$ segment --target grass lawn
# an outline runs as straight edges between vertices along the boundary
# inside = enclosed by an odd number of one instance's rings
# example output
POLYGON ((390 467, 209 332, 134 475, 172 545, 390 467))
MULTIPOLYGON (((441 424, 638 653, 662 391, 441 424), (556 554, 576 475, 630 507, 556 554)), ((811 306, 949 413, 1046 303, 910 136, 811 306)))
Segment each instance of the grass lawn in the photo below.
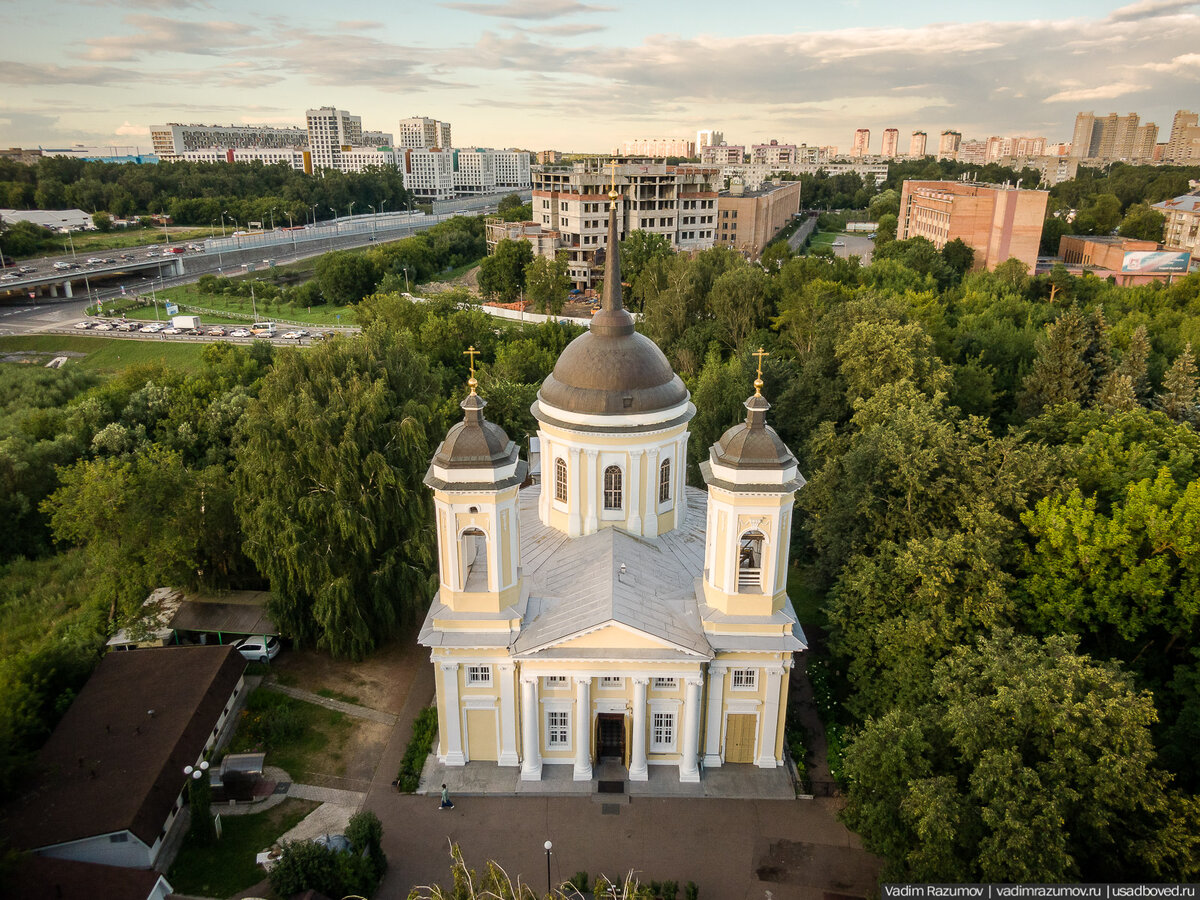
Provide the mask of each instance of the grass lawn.
MULTIPOLYGON (((253 319, 256 310, 260 320, 283 320, 330 326, 352 326, 357 324, 354 307, 325 305, 308 308, 275 301, 258 300, 252 305, 251 298, 201 292, 194 283, 154 292, 159 304, 158 316, 163 319, 167 318, 164 308, 164 301, 169 300, 179 305, 181 314, 197 313, 203 322, 220 323, 248 322, 253 319), (218 315, 194 310, 195 307, 217 310, 218 315), (234 314, 222 319, 219 313, 234 314)), ((128 318, 155 319, 155 307, 151 306, 124 310, 128 318)), ((142 294, 148 299, 150 294, 142 294)))
POLYGON ((807 568, 792 566, 788 569, 787 591, 801 625, 816 625, 824 628, 828 628, 828 622, 824 609, 825 595, 814 587, 815 578, 807 568))
POLYGON ((175 862, 168 873, 168 880, 177 893, 209 897, 224 898, 249 888, 263 880, 267 874, 255 862, 256 854, 269 848, 278 838, 296 825, 320 804, 314 802, 290 798, 268 811, 251 815, 222 817, 222 837, 210 846, 198 846, 192 842, 190 833, 185 839, 175 862))
POLYGON ((9 353, 21 353, 34 364, 43 364, 57 355, 72 354, 72 363, 86 370, 107 373, 116 372, 137 364, 159 361, 170 367, 185 371, 195 371, 201 368, 203 351, 207 344, 142 341, 97 337, 82 335, 36 335, 0 337, 0 356, 9 353))
MULTIPOLYGON (((167 241, 162 228, 138 228, 126 230, 116 230, 107 233, 99 232, 74 233, 69 241, 64 235, 59 241, 61 248, 47 247, 25 258, 38 258, 54 255, 68 255, 73 242, 76 255, 86 255, 102 250, 124 249, 150 245, 166 246, 167 241)), ((198 242, 210 237, 209 229, 185 227, 168 228, 170 243, 189 242, 198 242)))
POLYGON ((230 752, 266 752, 266 764, 281 767, 294 781, 309 782, 312 775, 345 776, 347 744, 354 729, 354 721, 342 713, 261 688, 250 695, 230 745, 230 752))
POLYGON ((811 235, 810 246, 830 245, 839 238, 839 233, 819 231, 816 231, 811 235))

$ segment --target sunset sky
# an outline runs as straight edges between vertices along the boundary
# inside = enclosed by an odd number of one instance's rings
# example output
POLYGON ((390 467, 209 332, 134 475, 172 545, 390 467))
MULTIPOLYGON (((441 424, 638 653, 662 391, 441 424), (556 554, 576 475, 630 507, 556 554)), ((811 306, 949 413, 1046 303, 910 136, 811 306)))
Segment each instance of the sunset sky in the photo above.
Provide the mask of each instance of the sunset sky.
POLYGON ((732 144, 778 140, 849 147, 855 127, 870 127, 876 153, 884 127, 900 128, 902 152, 913 129, 935 133, 951 127, 968 137, 1027 134, 1068 141, 1077 111, 1136 113, 1158 124, 1164 142, 1176 108, 1200 109, 1200 3, 1148 0, 1131 4, 1012 0, 1003 4, 837 0, 819 4, 763 0, 750 4, 673 0, 412 2, 231 0, 0 0, 0 145, 51 148, 80 143, 149 146, 148 125, 170 122, 303 124, 305 108, 331 104, 362 116, 365 128, 395 132, 398 118, 424 114, 453 123, 455 144, 603 152, 634 137, 691 136, 700 128, 718 128, 732 144))

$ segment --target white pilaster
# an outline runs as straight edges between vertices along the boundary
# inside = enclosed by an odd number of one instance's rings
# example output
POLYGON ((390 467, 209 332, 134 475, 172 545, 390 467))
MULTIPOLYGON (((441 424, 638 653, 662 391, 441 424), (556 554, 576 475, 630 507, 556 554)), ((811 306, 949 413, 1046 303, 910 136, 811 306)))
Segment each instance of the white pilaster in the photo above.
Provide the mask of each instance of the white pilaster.
POLYGON ((775 750, 782 678, 786 676, 786 668, 777 666, 763 669, 764 676, 767 680, 767 694, 763 709, 762 737, 759 743, 759 755, 756 765, 765 768, 773 768, 781 763, 775 757, 775 750))
MULTIPOLYGON (((647 489, 645 526, 643 530, 643 536, 656 537, 661 530, 658 523, 659 495, 659 447, 653 447, 646 450, 646 481, 647 489)), ((672 502, 676 498, 672 493, 672 502)))
POLYGON ((542 762, 539 749, 539 717, 537 693, 537 678, 533 676, 521 676, 523 757, 521 779, 527 781, 539 781, 541 777, 542 762))
POLYGON ((583 476, 582 461, 582 452, 576 448, 568 449, 568 535, 572 537, 581 536, 581 512, 583 501, 582 480, 583 476))
POLYGON ((706 768, 722 766, 721 749, 721 733, 723 721, 723 693, 726 668, 711 663, 708 668, 708 697, 706 721, 706 734, 704 764, 706 768))
POLYGON ((591 712, 590 695, 591 677, 575 678, 576 690, 576 714, 575 757, 573 777, 574 781, 590 781, 592 777, 591 750, 591 712))
POLYGON ((691 433, 685 429, 678 443, 675 470, 675 507, 676 511, 675 522, 675 527, 681 527, 685 522, 688 510, 687 495, 685 490, 687 458, 687 444, 691 433))
POLYGON ((497 666, 499 680, 500 714, 500 742, 498 766, 519 766, 517 747, 514 671, 516 666, 511 663, 502 663, 497 666))
POLYGON ((702 678, 687 678, 686 683, 686 695, 682 733, 682 742, 680 764, 680 782, 698 782, 700 778, 697 761, 698 754, 700 699, 702 678))
POLYGON ((555 464, 556 452, 554 447, 547 437, 544 431, 539 429, 538 434, 541 456, 541 488, 539 496, 539 517, 542 523, 549 526, 550 522, 550 514, 553 492, 555 488, 555 464))
POLYGON ((640 487, 643 477, 641 464, 643 452, 641 449, 632 449, 628 452, 630 457, 629 472, 629 492, 628 501, 630 514, 627 521, 628 530, 635 535, 642 536, 641 495, 640 487))
POLYGON ((459 663, 442 663, 443 708, 446 731, 443 763, 448 766, 465 766, 465 757, 462 746, 461 717, 458 683, 459 663))
POLYGON ((648 677, 632 677, 633 689, 631 751, 629 774, 630 781, 648 781, 646 741, 647 691, 648 677))
POLYGON ((598 512, 600 492, 596 471, 598 451, 589 449, 585 451, 587 459, 586 479, 587 495, 587 512, 583 534, 592 534, 598 530, 598 512))

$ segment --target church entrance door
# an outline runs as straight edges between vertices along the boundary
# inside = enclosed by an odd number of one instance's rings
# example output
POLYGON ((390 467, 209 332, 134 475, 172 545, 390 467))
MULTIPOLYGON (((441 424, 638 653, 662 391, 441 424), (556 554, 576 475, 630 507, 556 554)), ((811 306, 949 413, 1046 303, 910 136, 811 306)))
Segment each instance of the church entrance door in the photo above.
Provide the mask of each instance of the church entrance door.
POLYGON ((728 714, 727 719, 727 727, 724 762, 729 763, 750 763, 754 762, 755 736, 757 721, 756 715, 738 714, 728 714))
POLYGON ((620 762, 624 761, 624 748, 625 738, 624 717, 623 713, 609 714, 600 713, 598 717, 597 738, 597 759, 613 758, 620 762))

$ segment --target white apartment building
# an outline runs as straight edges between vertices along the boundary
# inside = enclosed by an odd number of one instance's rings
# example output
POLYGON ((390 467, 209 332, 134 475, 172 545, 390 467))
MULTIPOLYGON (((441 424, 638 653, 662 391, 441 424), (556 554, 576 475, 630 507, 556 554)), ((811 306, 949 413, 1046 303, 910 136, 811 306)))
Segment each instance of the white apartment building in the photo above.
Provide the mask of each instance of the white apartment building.
POLYGON ((960 143, 956 157, 958 161, 983 165, 987 160, 988 142, 980 140, 965 140, 960 143))
POLYGON ((768 143, 752 145, 751 150, 751 162, 764 164, 778 167, 787 166, 797 162, 797 147, 793 144, 781 144, 776 140, 772 140, 768 143))
POLYGON ((398 152, 399 162, 403 173, 404 187, 415 194, 419 199, 429 201, 452 199, 455 195, 454 160, 451 151, 435 148, 425 149, 409 148, 398 152))
POLYGON ((1046 155, 1046 139, 1042 137, 1028 137, 1024 136, 1010 137, 990 136, 987 141, 986 161, 995 161, 1003 157, 1038 157, 1046 155))
POLYGON ((380 167, 387 168, 394 168, 398 167, 400 156, 399 152, 387 146, 378 147, 374 146, 353 146, 348 148, 342 147, 340 153, 340 170, 346 172, 361 172, 367 169, 380 167))
POLYGON ((685 138, 640 138, 625 142, 617 152, 619 156, 669 157, 669 156, 690 158, 696 156, 696 146, 694 142, 685 138))
POLYGON ((258 162, 268 166, 283 163, 296 170, 312 174, 312 157, 307 148, 294 147, 277 149, 269 148, 208 148, 185 151, 175 158, 180 160, 205 163, 251 163, 258 162))
POLYGON ((706 145, 700 151, 701 164, 712 165, 738 165, 743 162, 745 153, 745 145, 730 145, 722 143, 715 145, 706 145))
POLYGON ((487 151, 492 154, 497 189, 529 190, 532 184, 531 177, 531 165, 530 154, 526 151, 507 149, 487 151))
MULTIPOLYGON (((1039 186, 1044 187, 1052 186, 1061 182, 1075 179, 1081 162, 1076 158, 1054 155, 1022 156, 1012 155, 999 157, 996 161, 1001 165, 1020 171, 1025 168, 1032 168, 1038 170, 1040 177, 1039 186)), ((1026 187, 1034 186, 1026 184, 1026 187)))
POLYGON ((455 193, 461 196, 496 193, 497 181, 494 166, 493 151, 482 148, 459 148, 451 151, 455 193))
POLYGON ((533 172, 533 217, 543 231, 558 231, 562 248, 568 249, 569 274, 576 286, 591 287, 602 273, 596 264, 596 252, 607 245, 608 192, 614 181, 618 195, 618 232, 621 240, 635 229, 664 235, 674 250, 706 249, 713 246, 716 230, 719 169, 694 165, 669 166, 651 159, 618 159, 614 175, 606 159, 597 157, 565 166, 545 167, 533 172))
POLYGON ((696 144, 695 144, 697 151, 702 151, 704 147, 722 145, 725 141, 723 132, 711 129, 697 130, 696 144))
POLYGON ((342 148, 361 147, 363 143, 362 117, 352 115, 348 112, 331 107, 306 110, 306 119, 308 131, 308 145, 312 154, 314 171, 321 169, 334 169, 348 172, 341 160, 342 148))
POLYGON ((180 124, 172 124, 150 126, 151 137, 154 153, 162 160, 181 159, 187 151, 216 148, 235 149, 268 148, 281 149, 298 148, 308 145, 308 133, 303 129, 295 127, 286 127, 180 124))
POLYGON ((384 147, 395 147, 393 134, 380 131, 364 131, 362 141, 365 146, 384 147))
POLYGON ((451 138, 451 124, 423 116, 417 116, 399 120, 399 147, 406 149, 429 149, 436 148, 447 150, 453 146, 451 138))
POLYGON ((747 191, 758 191, 775 175, 785 172, 796 174, 815 174, 822 171, 828 175, 857 174, 866 182, 870 181, 877 187, 888 178, 888 166, 886 162, 870 162, 861 160, 825 161, 819 162, 799 162, 784 167, 759 163, 727 165, 721 167, 718 181, 721 185, 734 178, 740 178, 747 191))

